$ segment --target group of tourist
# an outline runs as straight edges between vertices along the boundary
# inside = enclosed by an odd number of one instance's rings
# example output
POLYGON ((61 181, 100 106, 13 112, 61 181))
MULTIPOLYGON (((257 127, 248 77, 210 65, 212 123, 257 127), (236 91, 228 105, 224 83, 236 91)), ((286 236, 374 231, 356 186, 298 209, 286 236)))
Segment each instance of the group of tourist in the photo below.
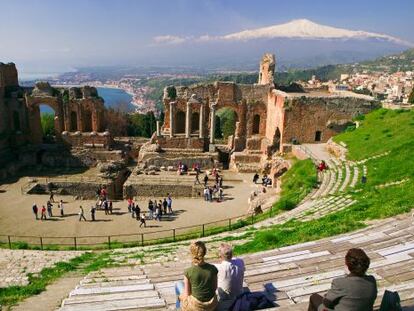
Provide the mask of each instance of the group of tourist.
POLYGON ((172 199, 171 195, 167 192, 167 196, 162 199, 164 200, 150 199, 148 202, 148 209, 149 219, 154 219, 158 221, 161 221, 163 215, 167 215, 168 214, 172 215, 173 214, 172 205, 172 199))
MULTIPOLYGON (((46 206, 44 205, 43 204, 40 210, 36 203, 33 203, 32 207, 32 211, 35 216, 36 221, 37 220, 45 220, 49 219, 53 217, 53 205, 52 203, 49 199, 46 204, 46 206), (40 214, 40 219, 39 216, 39 212, 40 214)), ((59 204, 58 202, 58 207, 60 211, 60 217, 64 217, 64 207, 63 200, 60 200, 59 204)))
MULTIPOLYGON (((243 293, 243 281, 245 269, 244 263, 242 259, 233 258, 231 246, 222 243, 218 251, 222 262, 216 265, 208 264, 204 259, 207 251, 204 242, 198 241, 190 244, 190 252, 192 260, 192 265, 184 271, 184 280, 176 283, 176 291, 177 297, 176 308, 185 311, 204 311, 245 310, 255 310, 254 304, 260 304, 260 309, 274 306, 264 293, 243 293)), ((349 273, 345 276, 333 280, 331 288, 324 296, 317 294, 311 294, 309 302, 308 311, 350 310, 361 311, 372 311, 377 294, 377 286, 375 277, 366 274, 370 264, 370 259, 362 249, 355 248, 348 250, 345 259, 345 265, 349 273)))
MULTIPOLYGON (((266 187, 272 185, 272 179, 267 176, 267 174, 264 174, 262 178, 262 185, 266 187)), ((255 173, 254 177, 253 175, 253 183, 256 184, 257 184, 260 178, 259 174, 258 173, 255 173)))
POLYGON ((208 183, 209 181, 208 173, 205 174, 204 179, 204 188, 203 193, 205 201, 211 202, 215 201, 219 202, 223 201, 224 197, 223 182, 223 178, 219 173, 218 169, 217 168, 213 168, 211 172, 211 174, 214 179, 214 185, 210 187, 208 183))

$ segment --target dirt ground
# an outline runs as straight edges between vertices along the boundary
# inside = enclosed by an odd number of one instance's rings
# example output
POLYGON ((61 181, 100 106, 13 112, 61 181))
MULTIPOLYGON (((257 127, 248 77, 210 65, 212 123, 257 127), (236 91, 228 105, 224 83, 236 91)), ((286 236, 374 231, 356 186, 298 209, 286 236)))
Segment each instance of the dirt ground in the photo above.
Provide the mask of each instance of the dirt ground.
MULTIPOLYGON (((33 203, 37 204, 39 208, 48 201, 48 195, 21 195, 21 187, 29 181, 27 177, 21 178, 16 183, 0 185, 0 235, 4 235, 0 239, 4 241, 7 235, 20 236, 64 237, 83 236, 96 236, 96 238, 90 238, 78 241, 78 243, 99 243, 107 241, 107 235, 126 234, 135 234, 133 239, 138 240, 141 233, 145 233, 145 239, 149 239, 164 236, 170 236, 173 228, 178 228, 212 222, 246 214, 248 207, 247 201, 249 196, 258 186, 252 183, 252 174, 240 174, 225 171, 224 180, 240 180, 228 183, 224 182, 225 190, 225 202, 206 202, 200 198, 173 198, 173 205, 174 215, 162 221, 148 220, 146 228, 139 228, 139 221, 133 219, 127 209, 126 201, 114 202, 114 214, 106 215, 100 209, 96 213, 96 222, 91 222, 90 208, 96 201, 77 201, 71 196, 55 196, 55 201, 63 199, 65 208, 65 217, 58 216, 60 212, 55 202, 53 210, 54 217, 44 221, 36 220, 32 210, 33 203), (87 222, 79 221, 78 215, 79 205, 83 205, 87 222), (169 233, 156 233, 155 232, 169 229, 169 233)), ((44 239, 43 243, 47 244, 60 243, 73 243, 73 238, 67 239, 44 239)), ((148 211, 148 198, 142 198, 138 203, 142 211, 148 211)), ((12 238, 18 240, 32 242, 29 238, 12 238)), ((177 235, 186 230, 176 230, 177 235)), ((116 240, 128 240, 128 238, 119 238, 116 240)), ((34 243, 39 242, 36 238, 34 243)))

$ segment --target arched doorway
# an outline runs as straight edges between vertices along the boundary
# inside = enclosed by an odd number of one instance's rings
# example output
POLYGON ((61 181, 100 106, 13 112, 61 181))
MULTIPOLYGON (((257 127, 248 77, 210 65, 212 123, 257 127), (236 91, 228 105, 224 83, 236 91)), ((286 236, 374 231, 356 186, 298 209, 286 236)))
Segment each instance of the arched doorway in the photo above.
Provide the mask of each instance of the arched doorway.
POLYGON ((177 134, 181 134, 185 133, 186 116, 185 112, 179 110, 176 114, 176 120, 175 131, 177 134))
POLYGON ((75 111, 71 111, 70 116, 70 130, 71 132, 75 132, 78 131, 77 114, 75 111))
POLYGON ((193 114, 192 112, 191 121, 191 132, 193 133, 199 131, 199 114, 198 112, 194 112, 193 114))
POLYGON ((232 109, 227 107, 223 107, 223 108, 218 109, 216 113, 215 132, 215 138, 220 140, 221 138, 224 142, 225 141, 227 140, 229 136, 233 135, 234 137, 236 128, 236 122, 238 121, 238 117, 236 112, 232 109))
POLYGON ((253 118, 253 124, 252 133, 253 135, 261 133, 260 132, 260 116, 259 114, 255 114, 253 118))
POLYGON ((92 132, 92 115, 91 111, 85 111, 84 115, 83 116, 83 127, 84 127, 83 131, 86 132, 92 132))
POLYGON ((57 116, 55 110, 50 106, 46 104, 41 104, 39 105, 40 115, 40 121, 42 133, 42 142, 48 144, 57 142, 56 141, 56 131, 57 127, 56 124, 57 120, 57 116))

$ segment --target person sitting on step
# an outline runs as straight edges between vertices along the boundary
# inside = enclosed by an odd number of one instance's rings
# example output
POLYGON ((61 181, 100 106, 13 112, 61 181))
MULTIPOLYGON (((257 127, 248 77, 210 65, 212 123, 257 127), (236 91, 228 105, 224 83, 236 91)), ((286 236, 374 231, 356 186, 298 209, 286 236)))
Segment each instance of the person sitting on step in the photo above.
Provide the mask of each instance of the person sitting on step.
POLYGON ((372 311, 375 300, 377 296, 377 285, 376 280, 373 276, 365 274, 370 264, 370 259, 362 249, 357 248, 353 248, 347 251, 345 258, 345 264, 350 273, 346 276, 335 279, 332 282, 331 288, 324 297, 318 294, 312 294, 310 297, 308 311, 327 311, 331 310, 340 311, 372 311))

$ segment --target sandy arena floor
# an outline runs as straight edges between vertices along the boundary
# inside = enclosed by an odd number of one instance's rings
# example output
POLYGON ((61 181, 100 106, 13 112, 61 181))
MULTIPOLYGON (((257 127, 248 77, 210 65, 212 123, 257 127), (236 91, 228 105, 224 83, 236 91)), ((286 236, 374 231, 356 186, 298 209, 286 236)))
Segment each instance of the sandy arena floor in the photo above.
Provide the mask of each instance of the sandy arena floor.
MULTIPOLYGON (((54 217, 45 221, 36 220, 32 211, 32 204, 35 203, 40 207, 48 201, 48 195, 21 195, 21 186, 27 182, 28 178, 21 178, 17 183, 0 185, 0 235, 53 236, 57 237, 68 236, 103 236, 119 234, 136 234, 145 233, 146 238, 154 238, 158 235, 166 234, 147 234, 151 232, 207 223, 246 214, 248 206, 247 201, 249 194, 259 187, 251 182, 252 174, 241 174, 229 172, 225 172, 224 179, 240 179, 240 182, 224 183, 224 187, 229 186, 225 191, 225 202, 206 202, 202 199, 182 198, 173 198, 173 209, 176 216, 161 222, 151 220, 147 221, 147 228, 139 228, 139 222, 131 217, 127 210, 127 201, 114 202, 114 215, 105 215, 103 211, 97 211, 96 216, 97 222, 90 222, 90 208, 94 201, 77 201, 71 196, 55 196, 56 201, 61 199, 65 202, 65 217, 59 217, 59 210, 56 203, 53 208, 54 217), (78 217, 79 204, 84 207, 87 222, 79 222, 78 217)), ((148 199, 138 201, 141 210, 148 211, 147 206, 148 199)), ((102 239, 98 238, 88 242, 102 242, 102 239)), ((185 230, 177 230, 177 234, 181 233, 185 230)), ((45 243, 54 243, 46 240, 45 243)), ((1 241, 6 238, 2 236, 1 241)), ((71 239, 68 243, 72 243, 71 239)))

